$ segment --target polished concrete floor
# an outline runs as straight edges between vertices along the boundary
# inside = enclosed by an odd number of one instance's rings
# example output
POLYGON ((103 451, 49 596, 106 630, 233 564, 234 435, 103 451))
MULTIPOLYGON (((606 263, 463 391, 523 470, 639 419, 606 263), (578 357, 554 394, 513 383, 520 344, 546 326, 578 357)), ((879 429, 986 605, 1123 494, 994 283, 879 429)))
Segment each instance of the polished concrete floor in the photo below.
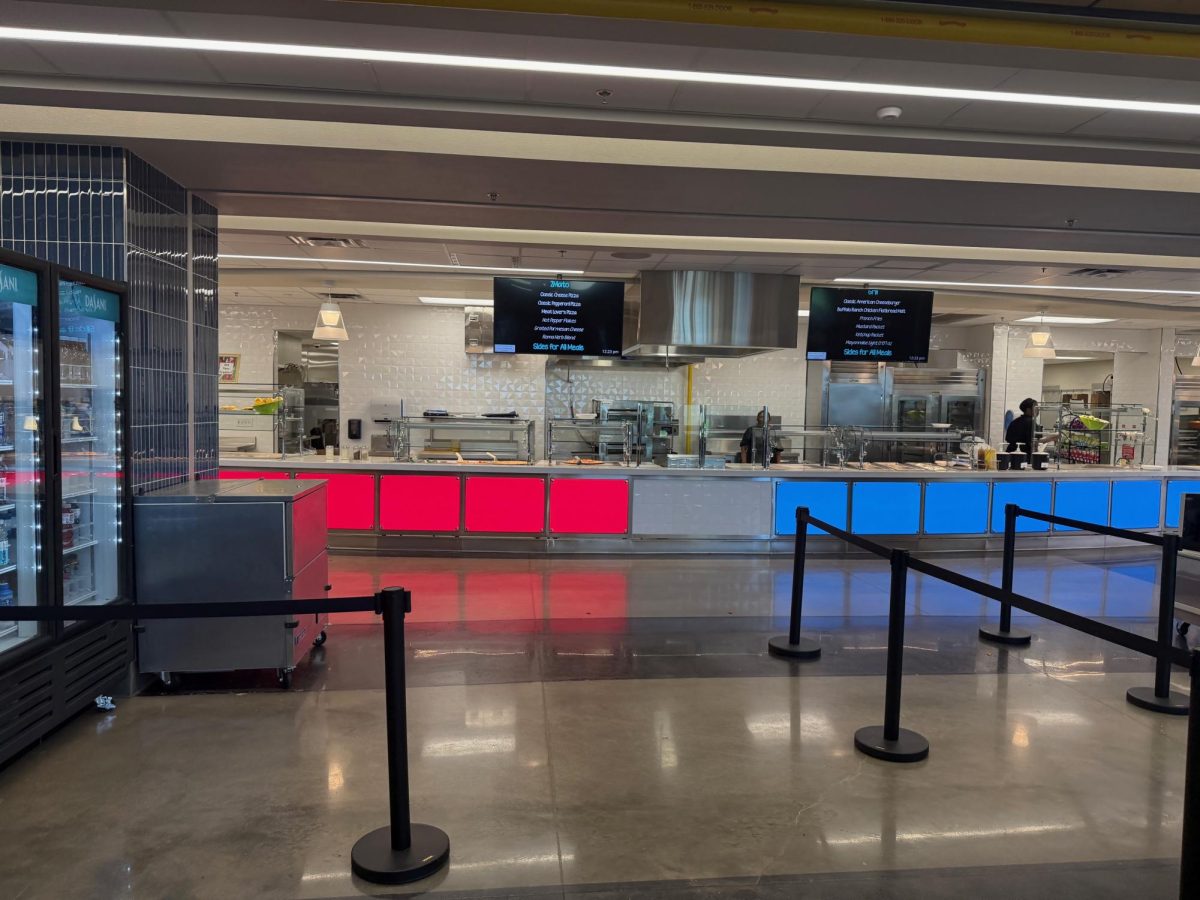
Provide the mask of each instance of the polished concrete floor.
MULTIPOLYGON (((827 648, 819 662, 789 663, 766 656, 765 638, 780 629, 791 583, 787 560, 434 560, 337 557, 333 566, 334 594, 355 595, 395 582, 415 591, 408 655, 409 750, 415 819, 444 827, 452 839, 452 865, 427 883, 379 889, 352 878, 348 860, 353 840, 387 820, 382 649, 378 622, 371 616, 343 616, 285 694, 258 673, 186 677, 175 694, 152 693, 120 701, 116 712, 83 716, 0 772, 0 898, 341 898, 433 892, 444 898, 867 898, 1173 897, 1177 890, 1186 719, 1148 714, 1124 703, 1124 690, 1151 681, 1150 661, 1038 620, 1022 619, 1038 636, 1030 648, 1005 651, 978 643, 974 632, 991 609, 959 590, 914 578, 907 621, 903 721, 931 741, 927 761, 902 767, 863 757, 851 744, 856 728, 882 721, 887 571, 874 562, 825 560, 809 564, 806 629, 827 648)), ((1137 554, 1022 556, 1017 588, 1141 633, 1153 633, 1155 561, 1137 554)), ((948 559, 957 570, 997 581, 995 559, 948 559)))

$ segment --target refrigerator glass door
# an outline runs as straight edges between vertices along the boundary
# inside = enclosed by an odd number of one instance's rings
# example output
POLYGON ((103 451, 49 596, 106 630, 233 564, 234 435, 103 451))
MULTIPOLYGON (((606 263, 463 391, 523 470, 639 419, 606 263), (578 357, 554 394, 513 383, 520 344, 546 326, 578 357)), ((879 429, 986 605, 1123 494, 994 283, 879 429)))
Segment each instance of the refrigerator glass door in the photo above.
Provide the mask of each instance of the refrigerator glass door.
POLYGON ((1200 465, 1200 398, 1176 398, 1170 463, 1174 465, 1200 465))
POLYGON ((4 621, 3 608, 14 605, 31 606, 44 602, 40 518, 42 513, 44 485, 41 438, 42 429, 41 366, 39 347, 39 282, 37 273, 0 264, 0 653, 42 634, 47 628, 41 623, 4 621))
POLYGON ((120 406, 121 376, 118 335, 120 295, 64 280, 59 285, 59 344, 61 439, 62 507, 57 518, 63 546, 62 589, 65 605, 109 603, 118 598, 121 587, 119 562, 123 504, 123 471, 120 406))

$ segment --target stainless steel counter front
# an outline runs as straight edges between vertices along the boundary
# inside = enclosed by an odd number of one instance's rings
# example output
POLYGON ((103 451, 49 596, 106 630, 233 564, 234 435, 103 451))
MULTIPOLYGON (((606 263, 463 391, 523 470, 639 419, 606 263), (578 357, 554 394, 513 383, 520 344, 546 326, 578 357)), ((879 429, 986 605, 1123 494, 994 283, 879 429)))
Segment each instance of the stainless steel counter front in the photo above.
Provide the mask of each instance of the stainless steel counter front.
MULTIPOLYGON (((661 467, 463 464, 326 461, 322 459, 223 459, 222 477, 321 479, 328 482, 330 542, 335 549, 403 553, 790 553, 797 506, 808 506, 814 515, 858 533, 884 536, 897 545, 930 549, 989 549, 999 542, 1006 503, 1126 528, 1153 530, 1177 527, 1181 495, 1200 491, 1200 468, 1144 469, 1078 466, 1060 471, 990 472, 913 468, 864 470, 799 466, 750 467, 721 470, 666 469, 661 467)), ((1104 539, 1023 520, 1027 543, 1079 546, 1104 539)), ((817 534, 811 548, 842 552, 842 545, 817 534)))

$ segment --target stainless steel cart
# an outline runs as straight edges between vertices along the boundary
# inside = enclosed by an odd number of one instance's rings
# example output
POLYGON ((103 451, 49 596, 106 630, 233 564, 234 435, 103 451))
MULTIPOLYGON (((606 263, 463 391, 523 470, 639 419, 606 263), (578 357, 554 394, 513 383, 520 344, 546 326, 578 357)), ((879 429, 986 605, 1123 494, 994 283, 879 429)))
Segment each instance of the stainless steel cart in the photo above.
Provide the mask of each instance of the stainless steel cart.
MULTIPOLYGON (((211 481, 182 484, 134 498, 135 591, 138 604, 309 599, 324 596, 328 583, 326 489, 324 481, 211 481)), ((293 670, 313 646, 325 642, 328 615, 276 616, 190 620, 146 620, 138 636, 140 672, 158 673, 169 687, 175 673, 267 668, 276 670, 281 687, 289 687, 293 670)))

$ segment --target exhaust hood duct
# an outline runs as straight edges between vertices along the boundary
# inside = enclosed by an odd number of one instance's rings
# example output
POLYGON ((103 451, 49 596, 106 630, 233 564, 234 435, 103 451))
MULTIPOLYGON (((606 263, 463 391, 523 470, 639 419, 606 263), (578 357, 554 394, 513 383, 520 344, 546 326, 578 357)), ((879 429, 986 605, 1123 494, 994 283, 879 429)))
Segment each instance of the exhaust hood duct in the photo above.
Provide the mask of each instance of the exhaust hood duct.
POLYGON ((626 293, 624 331, 624 357, 636 359, 658 359, 676 362, 743 357, 773 350, 796 349, 800 285, 799 276, 737 272, 677 271, 644 271, 626 293))

